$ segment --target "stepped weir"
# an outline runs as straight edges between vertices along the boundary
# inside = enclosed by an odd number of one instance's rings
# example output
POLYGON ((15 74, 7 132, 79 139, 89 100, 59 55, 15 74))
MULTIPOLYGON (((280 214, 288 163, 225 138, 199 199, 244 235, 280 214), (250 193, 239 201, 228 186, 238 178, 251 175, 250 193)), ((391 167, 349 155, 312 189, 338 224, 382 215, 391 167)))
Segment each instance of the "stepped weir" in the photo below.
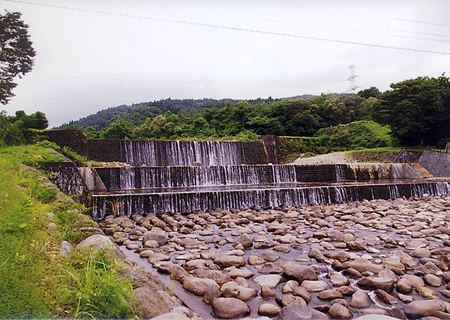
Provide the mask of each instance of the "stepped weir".
POLYGON ((366 199, 391 199, 399 197, 420 197, 424 194, 437 195, 450 194, 450 182, 442 179, 425 179, 408 163, 353 164, 317 165, 283 165, 264 163, 248 159, 249 152, 245 143, 230 142, 172 141, 121 141, 118 145, 120 158, 128 166, 94 168, 84 174, 85 180, 101 180, 101 187, 96 184, 91 184, 90 191, 92 195, 93 217, 97 220, 101 220, 108 214, 155 214, 159 212, 178 212, 182 213, 219 208, 226 209, 233 209, 257 207, 275 207, 356 201, 366 199))

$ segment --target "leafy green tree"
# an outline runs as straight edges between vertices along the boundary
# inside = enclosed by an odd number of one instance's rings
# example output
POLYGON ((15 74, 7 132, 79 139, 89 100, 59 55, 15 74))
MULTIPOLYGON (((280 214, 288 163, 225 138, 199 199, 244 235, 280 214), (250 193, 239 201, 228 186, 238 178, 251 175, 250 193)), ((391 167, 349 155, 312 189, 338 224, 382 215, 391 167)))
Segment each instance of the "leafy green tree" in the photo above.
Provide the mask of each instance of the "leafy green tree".
POLYGON ((32 47, 32 43, 29 39, 28 30, 28 26, 21 19, 21 14, 18 12, 10 12, 6 11, 5 15, 0 15, 0 103, 7 104, 10 98, 14 96, 12 91, 17 85, 13 80, 18 76, 19 78, 32 70, 33 64, 33 59, 36 53, 32 47))
POLYGON ((9 117, 9 121, 16 124, 19 128, 24 129, 34 129, 43 130, 48 127, 48 120, 43 112, 38 111, 28 116, 23 110, 19 110, 15 112, 15 117, 9 117))
POLYGON ((169 138, 173 136, 178 136, 181 132, 181 127, 174 122, 178 122, 175 115, 170 112, 167 112, 163 115, 157 115, 151 122, 149 126, 152 135, 158 138, 169 138))
POLYGON ((275 135, 283 135, 284 131, 282 126, 280 122, 275 118, 269 118, 266 116, 263 117, 258 116, 254 117, 250 117, 246 124, 249 128, 251 130, 258 135, 272 134, 275 135))
POLYGON ((110 124, 110 126, 104 131, 102 135, 104 139, 132 139, 133 137, 132 131, 132 127, 131 123, 125 120, 118 116, 117 120, 110 124))
POLYGON ((11 145, 18 145, 26 143, 22 130, 17 126, 12 123, 7 117, 5 111, 0 112, 0 147, 11 145))
POLYGON ((392 90, 387 91, 380 95, 379 100, 375 103, 373 116, 374 120, 382 124, 388 124, 391 128, 393 137, 397 139, 401 145, 414 145, 437 144, 439 140, 450 137, 450 127, 448 124, 450 117, 450 84, 449 79, 443 75, 438 78, 420 77, 392 84, 391 85, 392 90))
POLYGON ((378 88, 377 88, 373 86, 369 88, 359 91, 358 94, 361 97, 367 99, 371 97, 375 98, 379 98, 378 97, 381 93, 378 88))

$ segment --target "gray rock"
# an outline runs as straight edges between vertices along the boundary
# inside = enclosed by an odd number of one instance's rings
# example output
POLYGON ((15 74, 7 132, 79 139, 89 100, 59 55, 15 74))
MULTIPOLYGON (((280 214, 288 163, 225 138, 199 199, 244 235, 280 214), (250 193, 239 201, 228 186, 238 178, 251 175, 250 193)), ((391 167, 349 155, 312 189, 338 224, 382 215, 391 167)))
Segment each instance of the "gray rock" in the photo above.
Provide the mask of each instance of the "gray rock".
POLYGON ((245 248, 251 247, 253 245, 253 241, 252 240, 247 233, 245 233, 238 237, 238 243, 241 243, 244 247, 245 248))
POLYGON ((369 276, 358 281, 358 286, 359 286, 364 289, 374 290, 375 289, 381 289, 387 292, 392 292, 395 282, 395 280, 387 277, 379 277, 369 276))
POLYGON ((324 281, 319 280, 313 281, 309 280, 305 280, 301 283, 301 287, 305 288, 308 292, 319 292, 325 290, 328 286, 328 284, 324 281))
POLYGON ((234 298, 221 298, 221 297, 213 300, 212 304, 213 310, 215 314, 218 318, 227 319, 237 318, 241 318, 250 312, 250 310, 246 303, 238 299, 234 298))
MULTIPOLYGON (((421 287, 424 287, 425 285, 424 281, 420 277, 413 275, 405 274, 407 275, 403 275, 400 280, 404 279, 408 280, 415 289, 417 289, 421 287)), ((402 293, 406 293, 408 292, 404 292, 402 293)))
POLYGON ((441 300, 417 300, 410 303, 404 307, 404 311, 405 315, 409 318, 414 318, 414 319, 428 316, 432 316, 436 312, 442 312, 446 311, 446 307, 445 303, 441 300))
POLYGON ((231 277, 228 275, 223 274, 221 271, 217 270, 204 270, 198 269, 191 272, 194 277, 211 279, 213 280, 220 285, 225 283, 231 281, 231 277))
POLYGON ((157 291, 152 289, 148 287, 141 287, 134 290, 135 298, 135 309, 136 315, 143 319, 149 319, 163 314, 170 313, 174 308, 178 306, 172 299, 167 292, 163 291, 157 291))
POLYGON ((387 304, 391 305, 398 304, 398 300, 396 298, 385 291, 380 289, 378 289, 374 291, 374 292, 379 300, 382 301, 387 304))
POLYGON ((353 319, 356 320, 398 320, 398 318, 391 317, 386 315, 378 314, 369 314, 353 319))
POLYGON ((344 262, 341 266, 345 269, 349 268, 353 268, 362 273, 366 271, 371 271, 369 272, 377 273, 383 270, 383 266, 374 264, 369 261, 368 261, 364 259, 361 258, 353 260, 344 262))
POLYGON ((267 316, 272 317, 276 316, 280 313, 281 309, 279 306, 269 303, 264 303, 258 307, 258 314, 263 316, 267 316))
POLYGON ((156 241, 160 246, 164 245, 168 242, 168 238, 167 234, 168 233, 163 230, 155 227, 150 231, 146 232, 143 237, 143 243, 148 242, 146 241, 152 240, 156 241))
POLYGON ((249 255, 248 259, 248 263, 251 265, 258 265, 262 264, 266 262, 266 260, 261 257, 254 255, 249 255))
POLYGON ((330 278, 330 282, 335 286, 340 286, 338 287, 349 284, 349 281, 347 277, 342 275, 337 274, 335 275, 331 275, 330 278))
POLYGON ((283 268, 283 274, 288 277, 292 277, 301 282, 305 280, 310 280, 314 281, 318 279, 318 278, 313 268, 309 266, 300 265, 293 262, 286 262, 279 265, 283 268))
POLYGON ((329 300, 342 298, 343 296, 341 293, 335 290, 324 290, 320 292, 317 295, 318 298, 324 300, 329 300))
POLYGON ((243 257, 239 256, 228 255, 222 254, 216 254, 213 259, 216 264, 223 268, 235 266, 236 267, 241 267, 245 266, 245 260, 243 257))
POLYGON ((260 255, 260 257, 264 259, 269 262, 273 262, 279 259, 280 256, 275 252, 272 250, 264 250, 260 255))
POLYGON ((189 277, 185 277, 184 279, 183 277, 183 288, 197 295, 202 296, 204 295, 206 291, 219 291, 219 287, 217 283, 213 280, 204 278, 189 277))
POLYGON ((438 294, 434 291, 431 289, 427 287, 422 287, 416 290, 418 291, 418 292, 421 297, 427 299, 438 299, 440 298, 438 294))
POLYGON ((442 282, 441 278, 438 277, 432 274, 426 274, 423 278, 424 282, 429 285, 433 287, 438 287, 440 286, 442 282))
POLYGON ((419 268, 419 270, 426 274, 432 274, 438 276, 443 275, 443 274, 442 270, 437 267, 433 262, 429 261, 419 268))
POLYGON ((229 272, 228 276, 229 275, 232 278, 242 277, 243 278, 249 278, 253 276, 254 274, 252 271, 247 268, 243 267, 244 268, 237 268, 233 267, 229 272))
POLYGON ((238 298, 238 299, 243 301, 247 301, 256 296, 257 292, 255 289, 250 288, 240 285, 234 281, 232 281, 222 285, 221 290, 223 296, 225 297, 229 297, 238 298))
POLYGON ((297 303, 292 303, 282 308, 278 316, 278 320, 285 320, 300 319, 307 320, 311 319, 328 320, 330 319, 328 315, 307 306, 304 306, 297 303))
POLYGON ((284 295, 276 299, 279 304, 283 306, 286 306, 292 303, 296 303, 305 306, 307 306, 307 302, 302 298, 298 296, 290 295, 284 295))
POLYGON ((60 244, 60 256, 64 258, 70 258, 72 255, 73 247, 70 243, 66 241, 62 241, 60 244))
POLYGON ((101 235, 94 235, 87 238, 81 242, 76 246, 76 249, 79 250, 90 253, 91 254, 95 254, 99 252, 104 250, 108 256, 112 258, 125 259, 126 257, 125 255, 116 244, 111 241, 107 236, 101 235))
POLYGON ((253 278, 255 279, 252 280, 257 283, 261 286, 266 286, 270 288, 274 288, 281 282, 282 278, 280 275, 264 275, 253 278))
POLYGON ((336 303, 332 305, 328 311, 328 312, 333 318, 338 319, 350 319, 354 316, 353 315, 348 308, 339 303, 336 303))
POLYGON ((367 293, 363 291, 359 290, 353 294, 349 305, 355 308, 365 308, 373 304, 373 302, 367 293))

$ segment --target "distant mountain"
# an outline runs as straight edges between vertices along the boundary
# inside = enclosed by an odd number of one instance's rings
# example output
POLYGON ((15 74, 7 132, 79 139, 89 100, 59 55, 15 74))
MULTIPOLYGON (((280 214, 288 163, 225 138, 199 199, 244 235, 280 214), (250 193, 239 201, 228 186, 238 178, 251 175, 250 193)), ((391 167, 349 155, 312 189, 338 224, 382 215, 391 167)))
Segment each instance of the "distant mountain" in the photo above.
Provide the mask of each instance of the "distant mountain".
MULTIPOLYGON (((142 123, 147 117, 152 117, 170 111, 176 114, 183 110, 187 112, 198 109, 209 108, 219 108, 223 107, 229 102, 237 102, 242 100, 230 99, 223 99, 219 100, 213 99, 173 99, 170 98, 151 102, 143 102, 131 105, 123 105, 102 110, 96 113, 62 125, 53 129, 63 129, 72 126, 79 126, 85 128, 90 126, 94 127, 98 131, 107 127, 119 117, 128 120, 135 125, 142 123)), ((303 95, 294 97, 279 99, 273 99, 270 97, 266 99, 259 98, 246 101, 249 103, 254 104, 265 102, 270 102, 287 99, 307 99, 314 98, 314 95, 303 95)), ((337 97, 343 94, 333 93, 332 96, 337 97)))
POLYGON ((212 107, 219 108, 225 106, 227 102, 236 102, 240 100, 226 99, 217 100, 213 99, 173 99, 169 98, 163 100, 134 104, 130 106, 126 105, 122 105, 117 107, 113 107, 99 111, 96 113, 62 125, 53 129, 63 129, 75 125, 85 128, 91 126, 99 130, 100 130, 106 127, 120 116, 122 118, 130 121, 136 125, 142 122, 148 117, 152 117, 170 111, 176 114, 183 110, 187 112, 192 110, 212 107))

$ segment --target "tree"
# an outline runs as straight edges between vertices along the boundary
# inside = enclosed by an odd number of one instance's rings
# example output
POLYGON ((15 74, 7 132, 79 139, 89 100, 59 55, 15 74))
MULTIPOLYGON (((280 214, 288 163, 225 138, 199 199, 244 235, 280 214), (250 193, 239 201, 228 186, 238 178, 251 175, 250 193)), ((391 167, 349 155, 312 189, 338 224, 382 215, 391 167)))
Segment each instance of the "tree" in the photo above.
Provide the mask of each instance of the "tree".
POLYGON ((110 124, 110 125, 103 133, 103 138, 106 139, 129 139, 133 138, 132 131, 132 124, 118 116, 117 120, 110 124))
POLYGON ((10 12, 6 11, 5 15, 0 15, 0 102, 6 105, 13 95, 12 90, 18 85, 12 81, 17 77, 21 77, 32 70, 34 61, 33 58, 36 53, 32 47, 32 43, 29 39, 28 30, 28 26, 20 19, 21 15, 19 12, 10 12))
POLYGON ((378 88, 372 86, 368 89, 365 89, 358 92, 358 95, 363 98, 367 99, 371 97, 375 98, 379 98, 378 97, 381 93, 378 88))
POLYGON ((438 78, 421 77, 392 84, 391 85, 392 90, 385 92, 379 96, 379 100, 374 104, 373 119, 382 124, 386 124, 390 125, 393 137, 398 139, 401 145, 413 145, 436 144, 442 139, 450 138, 450 127, 448 124, 450 117, 450 83, 448 78, 443 75, 438 78))

